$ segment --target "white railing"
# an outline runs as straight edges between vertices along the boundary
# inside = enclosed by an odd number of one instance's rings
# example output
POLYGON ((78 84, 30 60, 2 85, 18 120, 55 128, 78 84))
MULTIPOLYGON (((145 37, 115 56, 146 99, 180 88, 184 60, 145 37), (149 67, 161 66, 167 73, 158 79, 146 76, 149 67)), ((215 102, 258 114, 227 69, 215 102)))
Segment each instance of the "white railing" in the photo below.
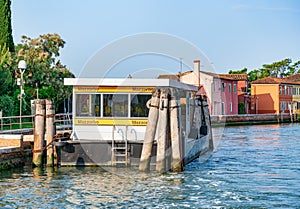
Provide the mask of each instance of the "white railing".
MULTIPOLYGON (((33 129, 34 125, 34 115, 25 115, 23 116, 16 116, 4 117, 0 117, 0 131, 3 132, 10 133, 20 131, 18 132, 30 131, 33 129)), ((72 126, 72 113, 63 113, 61 114, 56 114, 55 117, 55 121, 57 128, 62 129, 70 129, 72 126)))

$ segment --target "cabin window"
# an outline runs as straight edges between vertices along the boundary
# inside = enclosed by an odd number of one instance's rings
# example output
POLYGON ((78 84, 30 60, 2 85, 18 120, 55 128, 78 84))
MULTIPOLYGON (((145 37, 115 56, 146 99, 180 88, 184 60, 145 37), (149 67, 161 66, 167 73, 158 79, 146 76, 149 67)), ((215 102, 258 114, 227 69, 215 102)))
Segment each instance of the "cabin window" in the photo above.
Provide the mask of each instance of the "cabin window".
POLYGON ((77 94, 76 97, 76 116, 100 116, 100 95, 98 94, 77 94))
POLYGON ((147 101, 152 98, 150 94, 147 95, 137 94, 136 95, 132 94, 130 98, 130 116, 133 117, 148 117, 148 114, 149 110, 146 105, 147 101))
POLYGON ((148 117, 149 110, 146 105, 147 101, 151 98, 151 94, 134 94, 136 93, 129 94, 123 93, 115 94, 103 93, 101 94, 76 94, 75 99, 76 97, 76 116, 83 117, 148 117))
POLYGON ((128 94, 103 94, 103 116, 106 117, 128 117, 128 94))

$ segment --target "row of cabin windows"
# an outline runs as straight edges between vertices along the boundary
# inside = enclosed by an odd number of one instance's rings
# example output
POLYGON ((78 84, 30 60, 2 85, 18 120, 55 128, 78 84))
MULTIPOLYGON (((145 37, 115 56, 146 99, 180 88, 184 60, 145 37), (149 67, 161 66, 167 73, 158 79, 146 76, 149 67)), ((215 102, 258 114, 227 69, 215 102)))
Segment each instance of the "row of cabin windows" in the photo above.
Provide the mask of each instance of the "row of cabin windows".
POLYGON ((148 109, 146 106, 147 101, 151 98, 151 94, 76 94, 76 116, 93 117, 148 117, 148 109))
MULTIPOLYGON (((224 92, 225 92, 226 87, 226 83, 223 83, 222 81, 221 86, 221 91, 224 92)), ((237 93, 237 85, 235 84, 233 84, 233 93, 237 93)), ((232 85, 230 84, 228 84, 228 92, 231 93, 232 91, 232 85)), ((214 83, 214 92, 217 92, 217 84, 219 83, 215 82, 214 83)))

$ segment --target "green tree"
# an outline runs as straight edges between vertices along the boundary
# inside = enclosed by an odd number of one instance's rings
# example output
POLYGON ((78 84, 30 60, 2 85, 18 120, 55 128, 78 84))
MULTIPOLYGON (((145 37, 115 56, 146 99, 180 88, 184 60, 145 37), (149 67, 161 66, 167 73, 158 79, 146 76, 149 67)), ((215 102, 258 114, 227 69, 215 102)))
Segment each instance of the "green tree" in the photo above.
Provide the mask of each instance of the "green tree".
POLYGON ((268 77, 283 78, 293 74, 300 73, 300 61, 294 62, 293 64, 291 59, 288 58, 283 60, 275 62, 274 62, 271 64, 263 64, 262 68, 258 69, 255 69, 249 72, 248 73, 248 81, 250 82, 260 79, 268 77))
POLYGON ((240 70, 229 70, 229 74, 247 74, 247 70, 249 69, 246 68, 244 68, 240 70))
POLYGON ((239 102, 238 105, 238 114, 245 114, 245 103, 241 102, 239 102))
MULTIPOLYGON (((26 81, 25 86, 25 91, 29 93, 26 94, 26 100, 29 105, 29 101, 37 97, 37 88, 39 91, 39 98, 52 98, 57 108, 66 98, 68 98, 71 94, 73 89, 68 86, 64 86, 63 81, 64 78, 73 77, 75 76, 68 70, 65 65, 61 64, 61 62, 58 58, 60 54, 59 51, 64 47, 65 41, 57 34, 45 34, 33 39, 26 36, 22 36, 21 44, 16 45, 16 63, 20 60, 24 59, 27 63, 27 68, 24 74, 24 77, 26 81)), ((16 77, 20 76, 17 69, 15 72, 16 77)), ((30 107, 26 109, 29 111, 30 107)))
POLYGON ((12 34, 11 17, 11 11, 10 7, 11 5, 11 1, 9 0, 0 0, 0 46, 6 45, 9 49, 10 52, 14 52, 14 46, 12 34))
POLYGON ((290 68, 290 73, 293 74, 300 73, 300 61, 298 61, 293 64, 292 65, 291 70, 290 68))
POLYGON ((249 83, 258 79, 260 79, 262 75, 261 74, 260 70, 255 69, 253 70, 248 73, 248 81, 249 83))
POLYGON ((269 76, 277 78, 283 78, 294 73, 291 65, 292 61, 290 58, 275 62, 274 62, 271 64, 264 64, 261 70, 264 78, 269 76))
POLYGON ((12 75, 9 69, 9 66, 12 62, 11 55, 8 49, 5 44, 1 46, 0 47, 0 110, 2 110, 4 116, 8 116, 12 114, 13 112, 13 101, 11 97, 9 96, 9 92, 11 92, 13 84, 12 75))
POLYGON ((2 110, 3 117, 4 116, 11 116, 13 114, 14 108, 14 102, 12 97, 8 95, 4 94, 5 95, 0 95, 0 110, 2 110))

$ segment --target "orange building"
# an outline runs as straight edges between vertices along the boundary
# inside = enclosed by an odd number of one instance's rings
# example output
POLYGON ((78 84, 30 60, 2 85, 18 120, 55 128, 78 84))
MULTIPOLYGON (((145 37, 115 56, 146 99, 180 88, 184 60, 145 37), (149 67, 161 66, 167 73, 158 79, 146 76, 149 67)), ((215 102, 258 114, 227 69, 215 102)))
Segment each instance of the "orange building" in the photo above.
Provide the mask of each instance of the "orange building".
POLYGON ((250 113, 257 114, 270 114, 289 113, 292 108, 292 104, 293 86, 297 83, 288 79, 280 78, 267 77, 267 78, 260 79, 252 82, 251 85, 251 100, 250 113))

